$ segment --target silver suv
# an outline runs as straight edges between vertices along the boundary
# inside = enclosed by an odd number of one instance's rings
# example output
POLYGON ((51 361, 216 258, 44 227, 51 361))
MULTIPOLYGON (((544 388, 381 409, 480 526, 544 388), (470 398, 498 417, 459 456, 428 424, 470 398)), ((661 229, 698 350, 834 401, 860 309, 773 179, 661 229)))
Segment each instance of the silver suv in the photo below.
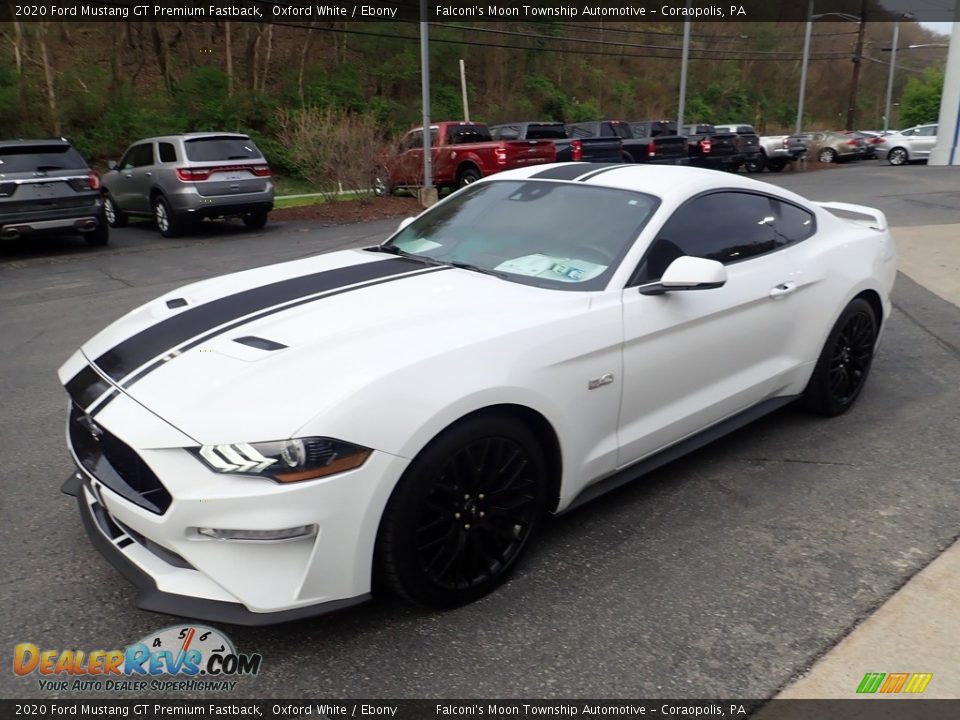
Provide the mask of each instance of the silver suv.
POLYGON ((66 139, 0 141, 0 240, 9 240, 49 233, 80 233, 90 245, 99 246, 107 244, 109 238, 99 189, 100 181, 77 150, 66 139))
POLYGON ((129 147, 119 163, 110 162, 110 171, 103 176, 104 210, 108 223, 113 227, 122 227, 130 216, 152 216, 164 237, 175 237, 191 222, 205 218, 240 217, 249 228, 260 229, 266 224, 268 213, 273 207, 274 189, 269 165, 253 141, 247 135, 228 133, 191 133, 140 140, 129 147))

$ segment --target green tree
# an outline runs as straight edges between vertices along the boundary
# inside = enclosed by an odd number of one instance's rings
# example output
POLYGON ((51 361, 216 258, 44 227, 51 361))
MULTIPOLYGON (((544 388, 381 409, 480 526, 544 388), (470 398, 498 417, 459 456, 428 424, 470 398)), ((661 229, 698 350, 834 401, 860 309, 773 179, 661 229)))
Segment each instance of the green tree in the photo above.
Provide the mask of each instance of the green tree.
POLYGON ((901 110, 900 114, 902 125, 908 126, 937 121, 940 107, 944 78, 944 72, 935 68, 927 68, 924 72, 922 78, 912 78, 908 81, 901 98, 901 110))

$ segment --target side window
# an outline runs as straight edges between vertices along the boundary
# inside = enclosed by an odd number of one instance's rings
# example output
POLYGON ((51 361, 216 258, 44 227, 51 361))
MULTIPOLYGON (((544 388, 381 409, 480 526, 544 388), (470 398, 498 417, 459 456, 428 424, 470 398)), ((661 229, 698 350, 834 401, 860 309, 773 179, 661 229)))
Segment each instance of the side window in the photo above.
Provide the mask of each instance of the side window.
POLYGON ((911 137, 913 136, 917 133, 917 129, 915 128, 910 128, 912 129, 905 130, 900 134, 907 137, 911 137))
POLYGON ((399 149, 401 152, 416 148, 421 148, 423 143, 422 137, 423 139, 422 131, 416 131, 407 134, 401 141, 399 149))
POLYGON ((931 137, 935 137, 937 133, 937 126, 929 126, 927 127, 923 127, 918 129, 917 134, 918 136, 931 137))
POLYGON ((718 192, 697 198, 680 207, 664 225, 646 254, 635 276, 636 281, 641 284, 658 280, 673 260, 684 255, 716 260, 726 264, 742 260, 768 252, 784 244, 778 241, 775 226, 776 219, 770 200, 766 196, 735 192, 718 192))
POLYGON ((173 163, 177 162, 177 156, 175 148, 172 143, 162 142, 158 143, 160 162, 165 163, 173 163))
POLYGON ((619 136, 613 126, 610 122, 602 122, 600 125, 600 137, 617 137, 619 136))
POLYGON ((770 200, 776 215, 775 225, 777 246, 780 247, 802 241, 811 236, 816 230, 815 218, 812 214, 792 204, 776 200, 770 200))
POLYGON ((578 138, 583 138, 594 137, 594 133, 588 126, 574 125, 567 126, 567 130, 571 137, 578 138))
POLYGON ((132 154, 134 167, 142 167, 154 164, 154 158, 153 143, 145 143, 135 147, 132 154))

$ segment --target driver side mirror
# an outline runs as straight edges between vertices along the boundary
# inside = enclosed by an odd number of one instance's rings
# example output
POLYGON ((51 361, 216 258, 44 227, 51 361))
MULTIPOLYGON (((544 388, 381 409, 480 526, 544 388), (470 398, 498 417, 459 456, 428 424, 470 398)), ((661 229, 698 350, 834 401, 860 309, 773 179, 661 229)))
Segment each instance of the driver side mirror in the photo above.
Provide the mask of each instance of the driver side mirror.
POLYGON ((688 256, 682 256, 673 261, 666 269, 659 281, 640 286, 639 293, 646 295, 658 295, 675 291, 712 289, 720 287, 726 283, 727 275, 725 266, 718 261, 688 256))
POLYGON ((400 221, 397 232, 399 232, 403 230, 412 223, 416 219, 413 217, 407 217, 400 221))
POLYGON ((109 160, 107 164, 108 169, 112 171, 118 169, 118 165, 117 161, 113 160, 109 160))

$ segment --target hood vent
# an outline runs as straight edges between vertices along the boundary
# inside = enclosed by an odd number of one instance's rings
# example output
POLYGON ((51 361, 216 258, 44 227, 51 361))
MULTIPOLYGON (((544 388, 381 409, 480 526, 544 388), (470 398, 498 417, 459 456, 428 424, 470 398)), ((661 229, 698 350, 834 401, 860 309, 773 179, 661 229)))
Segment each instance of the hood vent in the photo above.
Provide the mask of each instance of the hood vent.
POLYGON ((274 351, 284 349, 289 346, 273 341, 255 336, 245 336, 238 338, 233 338, 235 342, 266 351, 274 351))
POLYGON ((182 298, 174 298, 166 301, 166 306, 170 309, 175 309, 183 307, 188 305, 187 299, 182 298))

